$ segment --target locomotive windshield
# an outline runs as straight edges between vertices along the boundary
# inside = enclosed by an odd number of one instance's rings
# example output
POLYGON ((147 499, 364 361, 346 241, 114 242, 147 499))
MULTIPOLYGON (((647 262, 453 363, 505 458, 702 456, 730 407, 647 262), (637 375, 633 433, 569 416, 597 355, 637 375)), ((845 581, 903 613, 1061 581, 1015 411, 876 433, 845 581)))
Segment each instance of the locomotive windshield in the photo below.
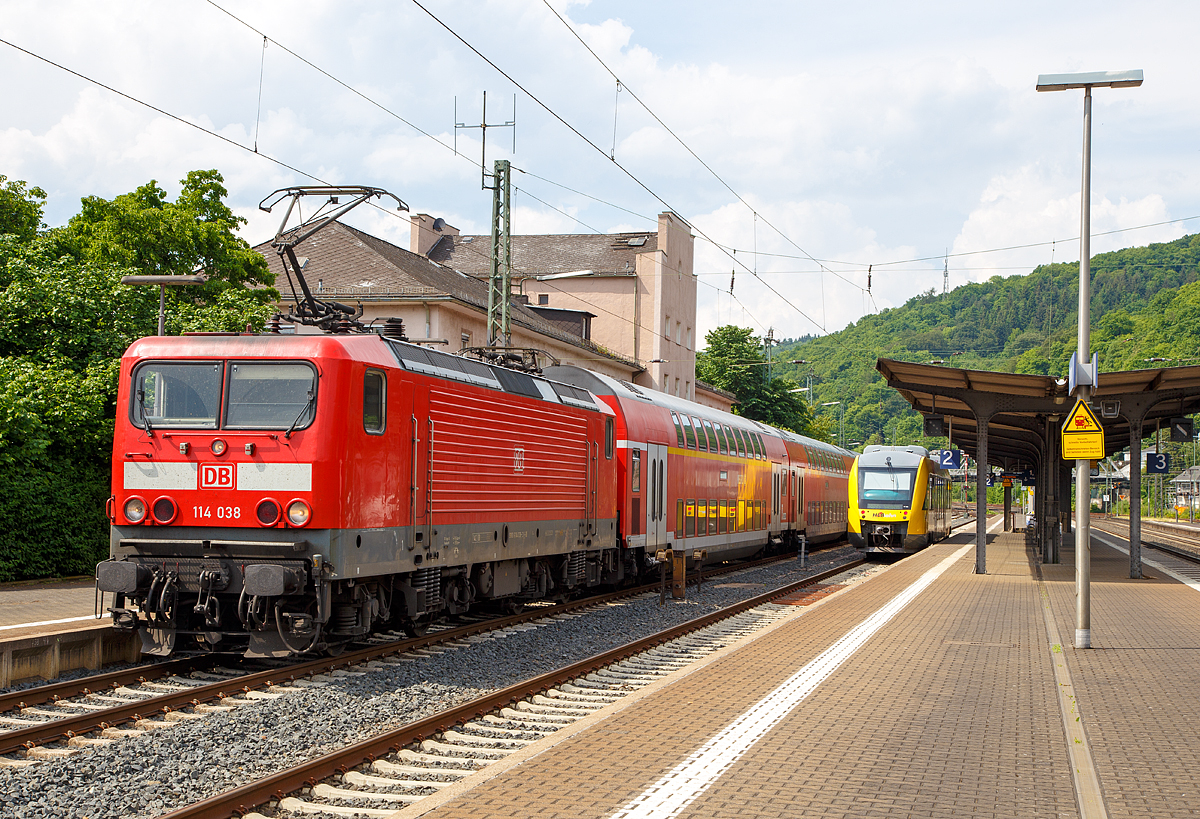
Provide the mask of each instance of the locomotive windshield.
POLYGON ((242 363, 230 364, 229 394, 225 426, 229 428, 302 428, 311 422, 315 405, 316 373, 309 365, 301 363, 242 363))
POLYGON ((140 365, 134 374, 133 413, 135 423, 145 426, 147 417, 151 427, 182 427, 206 429, 216 428, 221 396, 221 364, 212 362, 186 363, 169 363, 157 362, 140 365))
POLYGON ((134 424, 151 428, 232 429, 300 429, 309 425, 315 416, 316 370, 305 362, 230 362, 227 367, 223 362, 146 362, 137 367, 133 375, 132 413, 134 424), (228 389, 223 390, 228 371, 228 389))
POLYGON ((916 469, 880 468, 859 467, 858 480, 860 504, 863 508, 904 508, 911 504, 916 473, 916 469))

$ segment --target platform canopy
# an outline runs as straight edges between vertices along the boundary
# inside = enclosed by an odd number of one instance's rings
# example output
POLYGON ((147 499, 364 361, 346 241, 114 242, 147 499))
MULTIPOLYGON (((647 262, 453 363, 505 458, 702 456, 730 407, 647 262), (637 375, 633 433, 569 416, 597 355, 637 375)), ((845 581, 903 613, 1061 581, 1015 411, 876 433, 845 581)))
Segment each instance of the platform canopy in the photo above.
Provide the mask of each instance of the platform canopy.
MULTIPOLYGON (((947 366, 878 359, 876 368, 916 411, 928 416, 943 416, 953 443, 974 457, 978 455, 978 418, 988 418, 987 462, 1014 470, 1035 468, 1041 460, 1047 434, 1054 435, 1075 403, 1067 391, 1067 382, 1049 376, 967 370, 947 366)), ((1200 412, 1200 365, 1101 373, 1090 403, 1104 430, 1106 456, 1130 447, 1131 425, 1136 425, 1143 436, 1152 432, 1160 423, 1165 434, 1171 419, 1200 412)))

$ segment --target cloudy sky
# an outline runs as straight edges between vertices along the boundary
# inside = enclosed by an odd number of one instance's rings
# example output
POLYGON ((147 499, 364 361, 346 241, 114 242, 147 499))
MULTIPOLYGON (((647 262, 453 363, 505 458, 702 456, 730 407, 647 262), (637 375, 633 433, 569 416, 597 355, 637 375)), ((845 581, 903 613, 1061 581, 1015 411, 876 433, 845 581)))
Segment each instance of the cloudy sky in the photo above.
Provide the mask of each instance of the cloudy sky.
MULTIPOLYGON (((514 119, 512 129, 488 130, 487 160, 510 158, 515 166, 514 231, 582 233, 652 229, 658 212, 674 209, 696 229, 700 332, 730 322, 787 337, 826 332, 943 284, 943 255, 948 253, 949 285, 1025 273, 1038 263, 1078 260, 1083 92, 1034 93, 1040 73, 1143 69, 1142 88, 1097 90, 1093 118, 1093 252, 1164 241, 1200 230, 1200 108, 1195 87, 1200 6, 1193 2, 847 2, 556 0, 215 0, 160 2, 0 0, 0 77, 0 174, 41 186, 49 195, 47 223, 63 224, 86 194, 110 198, 154 179, 173 197, 188 169, 219 168, 252 244, 272 237, 278 219, 256 208, 275 188, 320 182, 379 186, 468 233, 487 233, 492 195, 481 189, 479 131, 454 127, 480 123, 484 90, 489 124, 514 119)), ((350 221, 406 247, 409 224, 394 213, 361 208, 350 221)))

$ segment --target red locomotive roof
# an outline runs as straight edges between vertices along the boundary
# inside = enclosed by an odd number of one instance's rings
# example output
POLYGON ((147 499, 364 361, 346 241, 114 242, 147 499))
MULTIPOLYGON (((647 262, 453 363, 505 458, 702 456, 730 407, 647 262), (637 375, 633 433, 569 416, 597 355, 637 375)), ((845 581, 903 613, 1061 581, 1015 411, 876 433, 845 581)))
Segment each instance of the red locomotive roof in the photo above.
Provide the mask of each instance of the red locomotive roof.
POLYGON ((368 334, 342 335, 308 334, 198 334, 198 335, 147 337, 134 342, 125 353, 124 358, 229 358, 233 357, 338 359, 349 359, 395 367, 396 361, 379 336, 368 334))

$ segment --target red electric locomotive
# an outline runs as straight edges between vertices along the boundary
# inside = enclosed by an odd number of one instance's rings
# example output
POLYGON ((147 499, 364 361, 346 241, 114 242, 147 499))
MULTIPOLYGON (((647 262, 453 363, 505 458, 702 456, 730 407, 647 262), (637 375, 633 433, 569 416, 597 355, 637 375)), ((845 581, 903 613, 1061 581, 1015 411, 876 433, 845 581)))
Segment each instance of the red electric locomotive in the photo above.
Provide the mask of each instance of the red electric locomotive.
POLYGON ((622 579, 623 568, 617 548, 614 417, 584 390, 375 335, 264 335, 143 338, 126 352, 122 364, 113 464, 111 559, 97 566, 98 590, 116 595, 115 625, 141 629, 146 653, 169 654, 183 634, 208 648, 245 650, 250 656, 276 656, 332 647, 393 621, 415 631, 431 616, 464 612, 477 600, 523 601, 622 579))

